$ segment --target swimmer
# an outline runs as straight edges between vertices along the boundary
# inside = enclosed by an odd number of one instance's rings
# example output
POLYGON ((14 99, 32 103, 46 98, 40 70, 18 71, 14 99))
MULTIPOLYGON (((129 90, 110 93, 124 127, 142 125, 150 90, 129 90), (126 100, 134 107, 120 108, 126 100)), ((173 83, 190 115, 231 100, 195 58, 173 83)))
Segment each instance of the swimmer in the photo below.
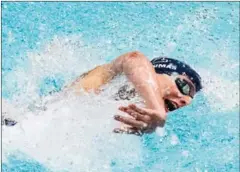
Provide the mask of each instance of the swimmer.
MULTIPOLYGON (((101 65, 80 76, 78 79, 67 87, 73 90, 77 94, 79 94, 81 89, 88 91, 93 90, 98 94, 100 90, 100 87, 112 80, 115 76, 124 74, 133 85, 137 92, 143 99, 145 103, 145 107, 139 107, 135 104, 131 104, 127 106, 120 106, 119 110, 128 114, 128 117, 115 114, 114 119, 124 124, 124 127, 116 128, 112 131, 116 133, 123 133, 140 135, 154 132, 157 127, 163 127, 166 121, 168 112, 173 111, 190 104, 196 93, 202 89, 201 78, 198 73, 185 63, 178 60, 165 57, 156 58, 151 61, 143 54, 137 51, 127 53, 118 57, 108 64, 101 65)), ((129 92, 133 94, 133 91, 129 92)))

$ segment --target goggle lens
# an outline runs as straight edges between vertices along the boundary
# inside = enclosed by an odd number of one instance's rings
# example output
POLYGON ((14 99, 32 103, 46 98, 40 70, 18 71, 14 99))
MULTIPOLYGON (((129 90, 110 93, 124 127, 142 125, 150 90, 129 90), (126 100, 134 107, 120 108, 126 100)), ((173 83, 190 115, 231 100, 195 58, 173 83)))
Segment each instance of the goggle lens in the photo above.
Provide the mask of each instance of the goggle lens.
POLYGON ((179 78, 178 77, 175 81, 176 84, 179 90, 183 95, 187 95, 188 96, 193 97, 191 94, 191 87, 188 82, 183 79, 179 78))

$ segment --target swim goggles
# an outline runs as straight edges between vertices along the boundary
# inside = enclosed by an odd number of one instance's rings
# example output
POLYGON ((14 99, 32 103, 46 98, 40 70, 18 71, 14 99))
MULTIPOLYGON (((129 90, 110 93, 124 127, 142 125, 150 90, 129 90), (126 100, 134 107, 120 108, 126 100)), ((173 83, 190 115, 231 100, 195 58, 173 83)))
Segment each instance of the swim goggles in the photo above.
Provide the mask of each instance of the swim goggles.
POLYGON ((192 99, 194 95, 194 91, 195 92, 193 87, 186 79, 177 77, 175 80, 175 83, 178 89, 183 95, 190 96, 192 99))

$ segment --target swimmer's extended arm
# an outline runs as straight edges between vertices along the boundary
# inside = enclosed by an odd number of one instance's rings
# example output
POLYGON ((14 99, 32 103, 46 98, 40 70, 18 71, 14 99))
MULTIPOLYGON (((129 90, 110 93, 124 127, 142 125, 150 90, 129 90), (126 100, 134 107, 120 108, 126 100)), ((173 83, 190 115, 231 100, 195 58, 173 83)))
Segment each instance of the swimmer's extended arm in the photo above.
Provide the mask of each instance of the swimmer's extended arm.
POLYGON ((107 83, 116 75, 111 68, 112 64, 105 64, 103 65, 97 66, 97 67, 87 72, 82 75, 74 82, 69 86, 68 87, 68 88, 72 88, 76 93, 80 92, 81 89, 83 89, 86 91, 94 90, 97 93, 100 87, 105 84, 107 83))

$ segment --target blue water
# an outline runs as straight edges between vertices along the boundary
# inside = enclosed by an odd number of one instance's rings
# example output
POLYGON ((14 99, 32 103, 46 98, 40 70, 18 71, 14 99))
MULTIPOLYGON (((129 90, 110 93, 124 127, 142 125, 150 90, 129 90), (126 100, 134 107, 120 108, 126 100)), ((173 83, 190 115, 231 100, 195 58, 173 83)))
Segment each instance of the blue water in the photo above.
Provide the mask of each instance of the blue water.
MULTIPOLYGON (((138 50, 144 53, 149 59, 162 55, 177 58, 186 61, 201 72, 204 77, 205 83, 205 90, 197 96, 192 105, 176 112, 170 114, 165 130, 167 136, 161 137, 155 134, 142 137, 143 162, 137 166, 126 169, 120 166, 117 159, 112 159, 111 168, 113 172, 128 171, 136 172, 175 171, 239 171, 239 103, 239 2, 125 2, 40 2, 2 2, 2 97, 10 101, 35 101, 36 95, 40 97, 47 95, 52 91, 60 91, 62 87, 74 78, 82 74, 75 70, 82 67, 82 57, 93 61, 85 66, 88 70, 92 63, 103 63, 111 60, 121 54, 129 51, 138 50), (67 48, 77 52, 75 56, 69 56, 66 61, 58 61, 58 57, 52 55, 50 60, 56 59, 59 70, 45 62, 39 68, 38 73, 31 68, 32 61, 31 53, 41 54, 45 46, 56 39, 69 39, 66 43, 72 42, 67 48), (172 144, 168 141, 175 135, 180 144, 172 144), (26 83, 30 83, 34 88, 32 92, 28 92, 30 85, 26 83), (81 43, 75 40, 81 38, 81 43), (27 73, 22 76, 20 72, 27 73), (77 47, 82 50, 79 53, 77 47), (72 68, 70 64, 75 64, 72 68)), ((23 153, 20 157, 17 152, 9 155, 8 162, 3 162, 3 171, 52 171, 46 167, 23 153)))

